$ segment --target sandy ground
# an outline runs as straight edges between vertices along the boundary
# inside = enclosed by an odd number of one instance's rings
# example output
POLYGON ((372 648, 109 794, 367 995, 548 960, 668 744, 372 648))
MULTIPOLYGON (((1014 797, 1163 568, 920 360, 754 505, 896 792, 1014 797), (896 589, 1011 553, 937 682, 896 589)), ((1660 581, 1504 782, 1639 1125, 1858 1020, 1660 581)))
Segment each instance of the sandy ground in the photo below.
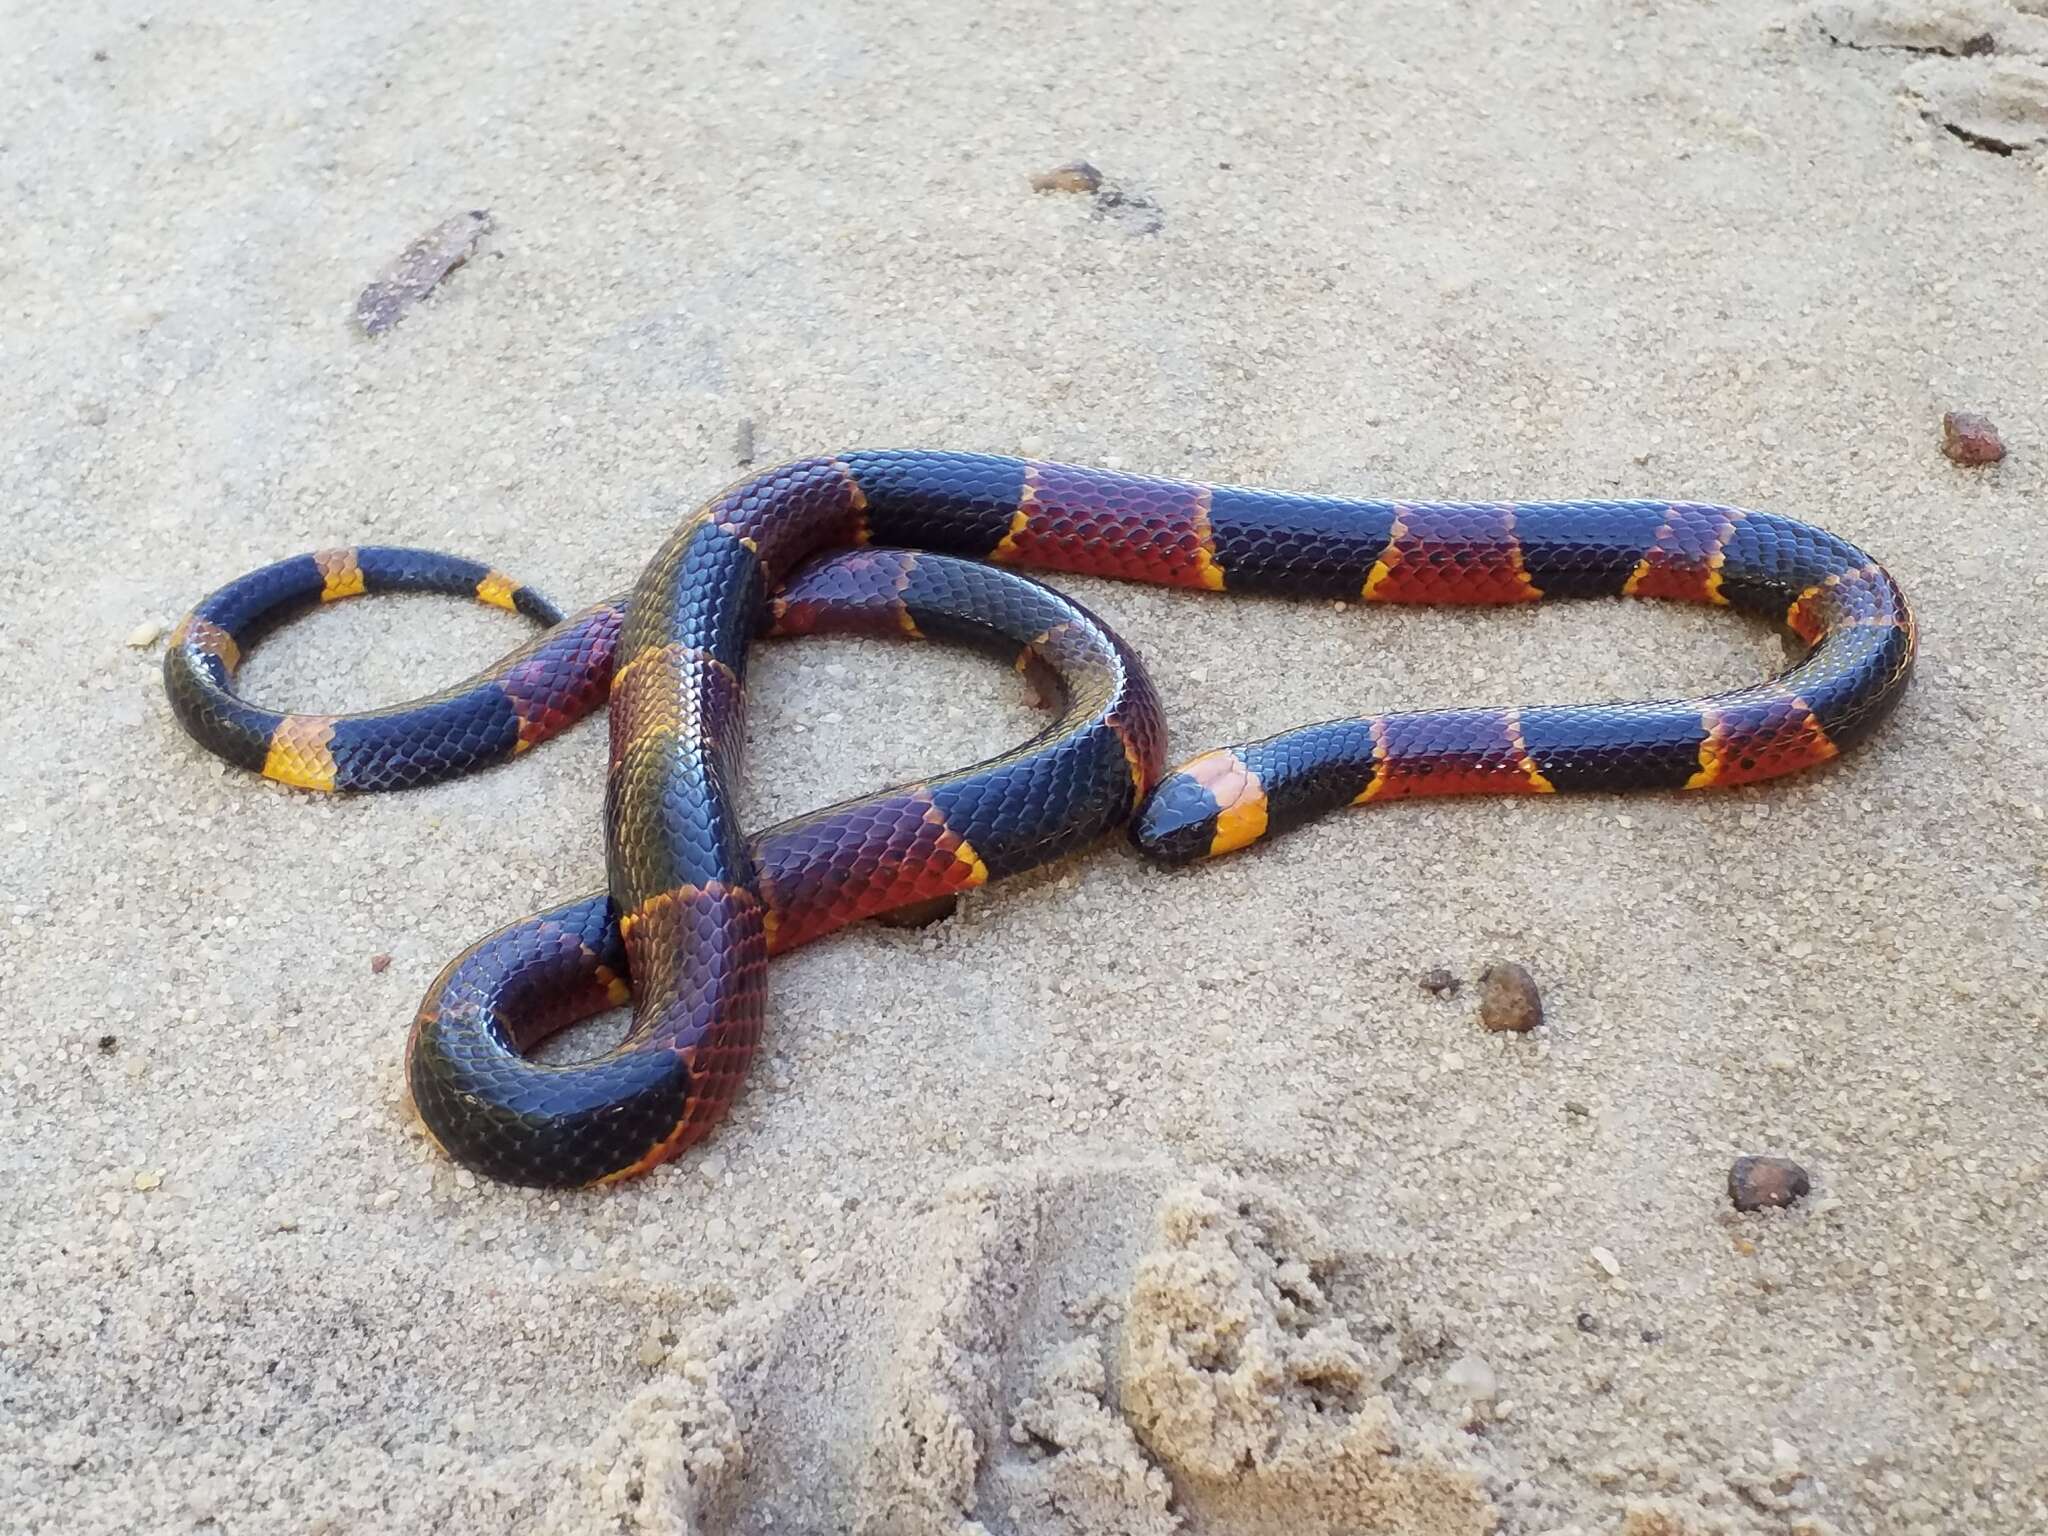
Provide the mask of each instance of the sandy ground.
MULTIPOLYGON (((2048 1525, 2048 1073, 2041 1067, 2048 477, 2048 21, 2038 0, 1964 11, 1558 0, 1538 6, 871 6, 158 7, 13 1, 0 11, 0 809, 1 1527, 17 1532, 1472 1533, 2022 1533, 2048 1525), (776 965, 768 1044, 734 1118, 706 1149, 616 1192, 551 1198, 478 1185, 430 1152, 403 1107, 398 1054, 412 1006, 445 959, 487 928, 599 879, 600 726, 469 782, 400 797, 318 801, 222 768, 179 734, 137 632, 254 564, 328 543, 415 542, 488 557, 572 601, 625 585, 676 516, 734 477, 743 419, 763 462, 853 443, 1021 452, 1234 482, 1389 495, 1677 495, 1760 505, 1816 519, 1884 557, 1920 609, 1923 668, 1900 717, 1861 755, 1803 781, 1728 795, 1394 807, 1346 816, 1216 867, 1164 876, 1115 846, 976 898, 936 929, 850 933, 776 965), (469 207, 497 221, 479 256, 374 343, 348 324, 356 293, 416 235, 469 207), (1418 976, 1522 961, 1545 989, 1546 1028, 1497 1039, 1418 976), (1737 1216, 1722 1185, 1742 1152, 1797 1156, 1816 1186, 1797 1210, 1737 1216), (1996 469, 1959 470, 1936 451, 1941 411, 1994 416, 2014 450, 1996 469), (1124 188, 1122 206, 1029 190, 1028 174, 1082 155, 1124 188)), ((1777 640, 1722 615, 1615 604, 1457 615, 1193 597, 1072 581, 1149 658, 1182 753, 1335 712, 1706 690, 1777 665, 1777 640)), ((1002 668, 928 649, 821 641, 760 657, 748 765, 752 824, 1002 748, 1035 725, 1002 668)), ((245 679, 256 696, 333 710, 395 700, 463 674, 523 633, 507 614, 392 600, 327 610, 264 647, 245 679)))

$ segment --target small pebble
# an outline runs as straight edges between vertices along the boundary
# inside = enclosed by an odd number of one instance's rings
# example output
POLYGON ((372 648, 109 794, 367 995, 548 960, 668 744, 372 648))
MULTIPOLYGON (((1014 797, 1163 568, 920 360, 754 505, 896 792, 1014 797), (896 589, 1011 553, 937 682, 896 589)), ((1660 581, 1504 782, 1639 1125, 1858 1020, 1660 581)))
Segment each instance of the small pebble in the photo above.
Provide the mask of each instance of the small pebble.
POLYGON ((1607 1248, 1597 1246, 1590 1249, 1590 1256, 1595 1262, 1610 1278, 1619 1277, 1621 1270, 1618 1260, 1607 1248))
POLYGON ((1590 1334, 1597 1333, 1600 1325, 1595 1315, 1588 1312, 1580 1312, 1575 1319, 1577 1328, 1584 1333, 1590 1334))
POLYGON ((659 1339, 648 1339, 640 1345, 637 1356, 639 1362, 643 1367, 651 1369, 659 1366, 668 1358, 669 1346, 659 1339))
POLYGON ((2005 455, 2005 449, 1996 426, 1987 418, 1974 412, 1947 412, 1942 418, 1943 452, 1952 461, 1963 465, 1976 466, 1999 462, 2005 455))
POLYGON ((160 1170, 140 1172, 135 1175, 133 1181, 134 1188, 139 1191, 150 1191, 159 1188, 163 1181, 163 1174, 160 1170))
POLYGON ((1462 982, 1446 969, 1439 967, 1429 971, 1420 978, 1419 985, 1422 990, 1439 997, 1455 997, 1462 988, 1462 982))
POLYGON ((1444 1381, 1472 1400, 1483 1401, 1494 1398, 1498 1390, 1497 1377, 1485 1360, 1475 1355, 1465 1355, 1452 1364, 1445 1373, 1444 1381))
POLYGON ((1086 161, 1074 161, 1034 175, 1029 180, 1034 191, 1050 192, 1095 193, 1102 186, 1102 173, 1086 161))
POLYGON ((1480 995, 1479 1020, 1486 1029, 1497 1032, 1528 1032, 1543 1023, 1543 1011, 1539 991, 1526 969, 1516 963, 1496 961, 1485 968, 1479 977, 1480 995))
POLYGON ((743 418, 736 427, 734 451, 736 462, 741 466, 752 465, 755 457, 755 424, 752 418, 743 418))
POLYGON ((117 1036, 110 1034, 103 1034, 97 1040, 97 1050, 104 1055, 111 1055, 116 1051, 118 1044, 117 1036))
POLYGON ((145 621, 130 632, 125 643, 129 648, 143 649, 153 645, 162 633, 162 625, 152 621, 145 621))
POLYGON ((370 969, 373 974, 382 974, 389 968, 393 959, 392 955, 385 953, 379 953, 372 956, 369 963, 370 969))
POLYGON ((1742 1211, 1787 1207, 1810 1192, 1810 1181, 1806 1170, 1794 1161, 1778 1157, 1745 1156, 1735 1160, 1728 1174, 1728 1191, 1735 1208, 1742 1211))

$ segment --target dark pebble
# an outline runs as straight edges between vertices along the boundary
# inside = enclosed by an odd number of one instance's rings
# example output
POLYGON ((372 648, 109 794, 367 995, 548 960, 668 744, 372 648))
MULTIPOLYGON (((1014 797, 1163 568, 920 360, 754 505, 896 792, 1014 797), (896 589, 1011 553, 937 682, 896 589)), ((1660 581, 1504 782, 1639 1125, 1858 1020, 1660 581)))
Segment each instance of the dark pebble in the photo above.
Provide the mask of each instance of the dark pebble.
POLYGON ((736 427, 734 452, 737 463, 742 466, 751 465, 754 461, 756 448, 755 439, 755 422, 750 418, 743 418, 736 427))
POLYGON ((1596 1317, 1588 1312, 1582 1312, 1577 1315, 1576 1324, 1581 1332, 1589 1334, 1598 1333, 1600 1325, 1596 1317))
POLYGON ((1419 981, 1420 989, 1439 997, 1455 997, 1462 988, 1462 982, 1445 968, 1435 968, 1424 974, 1419 981))
POLYGON ((1987 418, 1974 412, 1948 412, 1943 415, 1943 452, 1952 461, 1962 465, 1977 466, 1999 462, 2005 455, 2005 449, 1996 426, 1987 418))
POLYGON ((392 962, 393 957, 387 953, 381 953, 371 956, 370 967, 373 974, 382 974, 388 969, 392 962))
POLYGON ((98 1038, 97 1047, 100 1053, 110 1055, 114 1053, 118 1045, 117 1037, 113 1034, 104 1034, 98 1038))
POLYGON ((1493 962, 1481 974, 1479 980, 1480 995, 1479 1016, 1481 1024, 1491 1032, 1526 1032, 1543 1024, 1543 1012, 1540 995, 1533 980, 1523 967, 1512 962, 1493 962))
POLYGON ((1778 1157, 1745 1156, 1735 1160, 1728 1174, 1728 1191, 1735 1208, 1742 1211, 1787 1207, 1810 1192, 1810 1181, 1806 1170, 1794 1161, 1778 1157))

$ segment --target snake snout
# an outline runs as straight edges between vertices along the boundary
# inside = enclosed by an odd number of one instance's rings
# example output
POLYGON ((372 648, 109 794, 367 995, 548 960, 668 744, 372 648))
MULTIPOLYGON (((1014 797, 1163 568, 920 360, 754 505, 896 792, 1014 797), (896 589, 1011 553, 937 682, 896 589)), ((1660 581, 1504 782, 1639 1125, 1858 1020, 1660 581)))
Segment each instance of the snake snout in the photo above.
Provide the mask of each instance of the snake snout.
POLYGON ((1176 867, 1191 863, 1210 855, 1222 809, 1210 787, 1182 769, 1169 774, 1139 807, 1130 827, 1131 842, 1145 857, 1163 866, 1176 867))

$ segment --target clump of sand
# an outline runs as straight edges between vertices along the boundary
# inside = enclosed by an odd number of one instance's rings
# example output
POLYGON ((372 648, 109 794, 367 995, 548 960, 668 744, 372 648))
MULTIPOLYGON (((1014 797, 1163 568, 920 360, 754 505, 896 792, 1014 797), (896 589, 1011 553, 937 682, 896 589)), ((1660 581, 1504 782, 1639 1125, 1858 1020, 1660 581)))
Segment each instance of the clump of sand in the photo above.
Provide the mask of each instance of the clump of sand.
POLYGON ((1475 1536, 1492 1526, 1492 1513, 1462 1455, 1412 1433, 1379 1388, 1400 1360, 1366 1339, 1334 1304, 1327 1288, 1341 1260, 1326 1234, 1291 1199, 1243 1185, 1174 1190, 1160 1209, 1161 1242, 1139 1265, 1123 1336, 1124 1402, 1141 1438, 1179 1478, 1190 1512, 1232 1531, 1309 1536, 1356 1531, 1399 1531, 1434 1536, 1475 1536))
POLYGON ((728 1527, 731 1497, 744 1470, 744 1452, 734 1413, 702 1367, 693 1363, 682 1372, 636 1394, 575 1463, 550 1514, 554 1526, 565 1531, 657 1533, 667 1536, 703 1536, 728 1527))
POLYGON ((785 1482, 750 1488, 752 1529, 825 1522, 869 1536, 1164 1536, 1205 1530, 1419 1536, 1480 1536, 1492 1523, 1481 1460, 1453 1422, 1407 1425, 1378 1387, 1402 1362, 1398 1329, 1378 1338, 1326 1288, 1348 1262, 1298 1204, 1276 1190, 1225 1177, 1193 1178, 1163 1168, 1051 1164, 965 1174, 950 1185, 895 1287, 839 1269, 679 1344, 660 1379, 635 1396, 588 1449, 554 1459, 550 1527, 579 1535, 720 1531, 751 1472, 750 1424, 773 1430, 791 1398, 816 1391, 801 1340, 856 1332, 887 1343, 834 1383, 834 1417, 851 1438, 779 1444, 770 1455, 785 1482), (831 1492, 834 1472, 851 1468, 852 1494, 831 1492))

